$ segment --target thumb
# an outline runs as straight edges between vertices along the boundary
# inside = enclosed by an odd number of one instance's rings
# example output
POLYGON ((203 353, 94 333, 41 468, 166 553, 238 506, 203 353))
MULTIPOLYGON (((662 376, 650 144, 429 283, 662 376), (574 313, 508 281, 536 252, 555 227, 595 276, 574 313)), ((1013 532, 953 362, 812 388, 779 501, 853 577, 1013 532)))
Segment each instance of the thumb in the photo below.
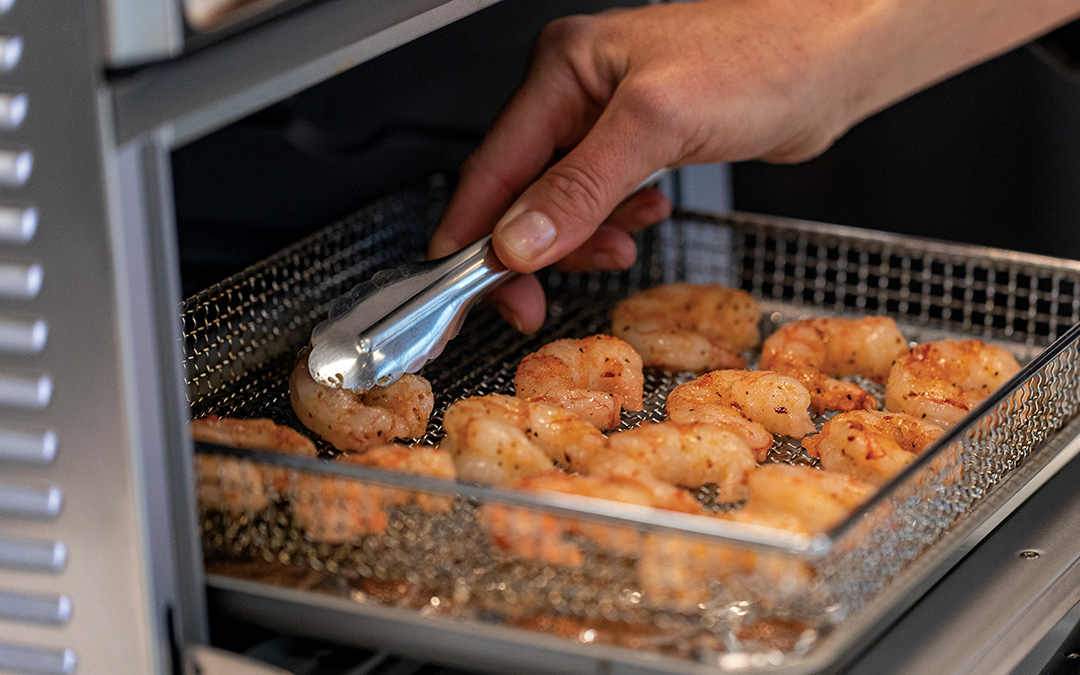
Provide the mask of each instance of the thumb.
POLYGON ((551 167, 521 194, 496 224, 493 233, 493 244, 497 255, 507 267, 519 272, 532 272, 559 260, 588 240, 618 204, 655 171, 665 166, 663 147, 649 147, 649 137, 641 133, 642 124, 630 115, 620 114, 614 100, 590 131, 571 152, 551 167))

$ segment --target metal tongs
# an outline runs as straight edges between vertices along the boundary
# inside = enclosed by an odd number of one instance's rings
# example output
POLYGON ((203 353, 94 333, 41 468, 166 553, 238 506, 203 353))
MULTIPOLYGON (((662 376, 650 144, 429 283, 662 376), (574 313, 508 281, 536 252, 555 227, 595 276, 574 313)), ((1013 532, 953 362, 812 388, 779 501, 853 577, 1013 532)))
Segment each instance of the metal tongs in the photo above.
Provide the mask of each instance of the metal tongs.
MULTIPOLYGON (((453 254, 439 260, 407 264, 378 272, 369 280, 358 285, 331 305, 328 317, 313 329, 308 365, 309 372, 316 381, 328 386, 363 391, 395 381, 405 373, 414 373, 442 353, 447 343, 457 335, 468 312, 481 297, 517 274, 501 264, 494 253, 489 235, 453 254)), ((654 183, 671 170, 663 168, 641 183, 635 192, 654 183)))
POLYGON ((371 279, 356 286, 332 305, 327 319, 316 326, 311 337, 312 349, 308 358, 309 373, 323 385, 363 391, 395 381, 405 373, 414 373, 441 353, 449 340, 457 335, 467 313, 479 298, 516 274, 498 262, 489 235, 453 254, 438 260, 408 264, 377 272, 371 279))

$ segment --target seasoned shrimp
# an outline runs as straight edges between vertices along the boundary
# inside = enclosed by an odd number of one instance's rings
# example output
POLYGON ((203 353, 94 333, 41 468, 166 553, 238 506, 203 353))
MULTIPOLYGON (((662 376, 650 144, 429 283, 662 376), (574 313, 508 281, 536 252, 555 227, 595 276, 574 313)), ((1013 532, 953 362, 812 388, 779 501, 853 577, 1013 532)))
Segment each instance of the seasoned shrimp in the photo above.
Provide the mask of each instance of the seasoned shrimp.
MULTIPOLYGON (((768 582, 776 593, 801 592, 812 579, 812 571, 805 561, 708 541, 656 533, 650 534, 646 545, 641 547, 637 567, 638 577, 650 600, 686 608, 709 599, 709 581, 723 580, 730 575, 752 575, 768 582)), ((744 506, 736 511, 717 514, 718 519, 806 535, 824 532, 841 521, 872 494, 872 487, 848 476, 806 467, 781 464, 766 464, 752 471, 748 478, 749 496, 744 506)))
MULTIPOLYGON (((579 535, 587 537, 605 549, 624 555, 634 554, 642 544, 641 534, 632 528, 609 525, 520 507, 492 504, 484 507, 480 522, 496 546, 522 557, 542 560, 554 564, 576 566, 582 563, 581 549, 568 537, 579 535)), ((596 498, 693 514, 703 514, 701 506, 688 492, 648 476, 633 477, 625 475, 593 476, 569 475, 555 469, 526 477, 514 485, 517 489, 535 492, 552 492, 596 498)))
POLYGON ((609 437, 607 450, 586 462, 582 469, 589 474, 613 474, 636 475, 643 471, 663 481, 689 487, 698 487, 707 483, 716 483, 726 501, 737 501, 744 498, 747 474, 755 467, 754 455, 747 443, 737 434, 710 423, 677 424, 672 422, 645 423, 632 430, 613 434, 609 437))
POLYGON ((1020 369, 1015 357, 1005 349, 976 340, 960 341, 945 340, 917 345, 899 357, 890 371, 886 388, 886 406, 890 411, 905 412, 947 428, 961 419, 1020 369))
POLYGON ((345 451, 359 451, 400 438, 416 438, 424 434, 434 402, 430 384, 421 376, 406 374, 391 384, 364 392, 360 392, 321 385, 312 378, 308 370, 308 358, 306 352, 293 371, 289 381, 291 404, 301 422, 336 448, 345 451))
POLYGON ((794 377, 804 384, 811 393, 811 408, 818 413, 828 410, 877 409, 876 398, 857 385, 834 378, 862 375, 876 382, 884 383, 894 360, 906 347, 906 342, 893 319, 880 316, 854 320, 835 318, 810 319, 786 324, 764 341, 760 366, 761 370, 771 370, 794 377))
POLYGON ((452 454, 460 479, 502 485, 511 484, 530 474, 548 471, 558 462, 572 468, 602 449, 606 440, 600 431, 573 413, 553 404, 540 401, 532 402, 509 396, 493 394, 460 400, 451 405, 444 414, 443 425, 446 435, 443 448, 452 454))
POLYGON ((643 388, 642 359, 635 350, 621 339, 605 335, 596 335, 582 339, 563 339, 547 344, 538 351, 525 357, 518 366, 515 379, 516 395, 529 401, 545 401, 569 409, 601 430, 619 426, 621 410, 637 411, 642 409, 643 388))
POLYGON ((726 427, 744 438, 759 460, 764 459, 773 441, 772 433, 800 438, 816 430, 809 413, 810 394, 803 385, 793 378, 772 372, 762 371, 720 370, 711 372, 676 387, 668 397, 666 405, 668 418, 676 423, 709 422, 726 427))
MULTIPOLYGON (((199 505, 234 515, 264 509, 275 496, 285 496, 289 486, 289 474, 287 469, 263 465, 247 459, 204 453, 196 455, 196 492, 199 505)), ((211 415, 190 421, 189 429, 194 440, 229 447, 285 453, 315 458, 317 451, 312 441, 292 429, 275 423, 268 419, 248 419, 226 418, 211 415)))
MULTIPOLYGON (((450 498, 434 496, 405 489, 358 481, 338 476, 302 472, 297 475, 291 494, 295 519, 309 539, 330 543, 352 541, 361 536, 385 531, 389 521, 388 509, 414 501, 425 511, 442 511, 450 508, 450 498)), ((389 444, 373 448, 364 453, 344 455, 335 461, 342 463, 447 479, 456 477, 450 454, 431 446, 410 447, 389 444)))
POLYGON ((780 528, 810 534, 824 532, 838 523, 873 494, 874 486, 844 474, 807 467, 782 464, 765 464, 751 473, 748 482, 750 495, 744 508, 721 517, 731 520, 780 528))
POLYGON ((824 469, 846 474, 875 485, 882 485, 908 465, 919 453, 939 437, 945 431, 936 424, 907 414, 872 411, 852 411, 839 414, 824 424, 820 434, 804 439, 802 444, 809 454, 819 457, 824 469))
POLYGON ((312 441, 293 429, 276 423, 269 419, 242 419, 209 415, 205 417, 191 420, 189 428, 193 438, 197 441, 230 447, 270 451, 313 457, 317 455, 316 447, 312 441))
POLYGON ((674 283, 648 289, 621 301, 614 309, 612 320, 612 332, 633 346, 642 356, 644 365, 675 371, 685 370, 702 372, 719 368, 742 368, 747 362, 739 353, 756 347, 760 340, 759 328, 760 308, 748 293, 720 285, 696 285, 685 283, 674 283))

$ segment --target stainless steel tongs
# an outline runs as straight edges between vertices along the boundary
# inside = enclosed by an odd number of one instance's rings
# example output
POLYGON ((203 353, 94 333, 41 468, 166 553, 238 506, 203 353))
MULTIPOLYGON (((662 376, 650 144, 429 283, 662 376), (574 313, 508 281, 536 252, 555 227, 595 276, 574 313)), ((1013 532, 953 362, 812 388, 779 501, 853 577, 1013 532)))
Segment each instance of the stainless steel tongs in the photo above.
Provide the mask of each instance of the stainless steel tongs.
MULTIPOLYGON (((369 280, 358 285, 331 305, 327 319, 316 326, 312 334, 308 368, 313 378, 324 385, 363 391, 395 381, 403 374, 415 372, 441 353, 449 341, 457 335, 467 313, 478 299, 516 274, 497 261, 489 235, 453 254, 439 260, 408 264, 378 272, 369 280)), ((634 192, 652 184, 671 170, 664 169, 649 176, 634 192)))
POLYGON ((447 342, 457 335, 467 313, 479 298, 516 274, 503 266, 494 254, 490 235, 447 257, 432 261, 407 264, 378 272, 369 280, 358 285, 331 306, 328 317, 313 329, 308 365, 311 376, 324 385, 364 391, 397 380, 402 374, 415 372, 442 352, 447 342))

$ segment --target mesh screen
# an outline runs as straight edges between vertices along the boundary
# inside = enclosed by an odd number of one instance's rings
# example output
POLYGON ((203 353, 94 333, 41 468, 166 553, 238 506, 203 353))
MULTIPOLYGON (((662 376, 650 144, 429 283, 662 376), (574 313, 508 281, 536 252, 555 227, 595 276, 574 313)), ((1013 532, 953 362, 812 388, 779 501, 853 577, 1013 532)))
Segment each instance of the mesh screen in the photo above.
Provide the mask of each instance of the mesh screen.
MULTIPOLYGON (((1076 347, 1070 339, 1031 367, 1025 379, 832 534, 825 557, 771 548, 731 533, 719 538, 592 516, 588 503, 565 510, 471 489, 346 471, 331 463, 289 462, 202 447, 197 459, 206 559, 211 571, 462 619, 503 624, 737 668, 774 668, 804 660, 832 632, 858 623, 852 618, 918 562, 945 555, 936 543, 981 507, 1001 502, 1016 490, 994 488, 1049 461, 1039 450, 1076 413, 1080 392, 1076 347)), ((555 339, 606 332, 613 303, 642 287, 677 280, 729 283, 750 291, 764 305, 763 335, 785 321, 825 314, 889 314, 913 341, 965 336, 996 340, 1027 362, 1077 322, 1080 266, 1065 262, 827 226, 742 215, 725 218, 684 214, 640 236, 641 261, 631 271, 580 276, 549 272, 542 277, 550 297, 549 319, 538 334, 522 337, 485 306, 477 307, 444 355, 423 369, 437 397, 424 443, 440 442, 442 413, 450 403, 465 396, 513 392, 513 374, 522 356, 555 339)), ((189 299, 184 306, 189 394, 193 416, 267 417, 306 433, 289 405, 287 379, 297 352, 333 300, 376 270, 418 258, 448 194, 444 182, 436 178, 427 186, 392 196, 189 299)), ((661 418, 669 390, 694 376, 647 370, 644 411, 623 414, 622 429, 661 418)), ((796 443, 776 442, 769 460, 813 464, 796 443)), ((708 486, 695 494, 708 508, 724 509, 708 486)), ((336 453, 326 443, 313 439, 326 457, 336 453)))

